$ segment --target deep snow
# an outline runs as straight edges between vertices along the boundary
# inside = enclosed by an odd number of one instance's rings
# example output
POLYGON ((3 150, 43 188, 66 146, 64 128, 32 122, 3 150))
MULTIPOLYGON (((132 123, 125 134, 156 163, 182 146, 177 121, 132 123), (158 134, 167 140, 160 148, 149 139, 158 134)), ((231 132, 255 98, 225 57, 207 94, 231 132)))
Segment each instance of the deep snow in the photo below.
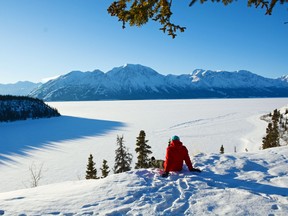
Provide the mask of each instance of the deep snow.
POLYGON ((114 161, 117 135, 124 135, 125 144, 134 156, 133 164, 135 161, 135 148, 136 138, 141 130, 145 130, 148 143, 152 148, 153 154, 157 159, 164 159, 168 141, 171 136, 177 134, 188 148, 190 155, 194 155, 201 152, 208 153, 218 153, 221 145, 225 147, 225 152, 234 152, 234 147, 239 152, 244 152, 246 148, 250 152, 258 151, 268 123, 258 118, 262 115, 266 114, 277 108, 285 106, 288 102, 288 98, 280 98, 276 99, 247 99, 201 100, 119 101, 69 102, 57 102, 48 104, 56 108, 63 116, 57 118, 23 121, 0 124, 1 135, 0 140, 1 147, 0 162, 0 172, 6 175, 0 175, 0 192, 25 188, 30 186, 30 180, 29 167, 33 164, 39 168, 43 163, 43 177, 40 181, 40 185, 72 180, 84 179, 87 161, 89 154, 93 154, 97 169, 101 167, 103 159, 107 160, 110 167, 114 166, 114 161))
POLYGON ((87 215, 91 214, 114 215, 128 214, 133 215, 173 215, 177 214, 214 215, 270 215, 287 215, 287 169, 287 147, 263 151, 259 151, 267 122, 260 120, 260 116, 288 104, 288 98, 268 99, 191 100, 147 101, 109 101, 49 103, 52 107, 56 107, 63 116, 58 118, 22 121, 0 124, 0 152, 0 215, 87 215), (108 161, 110 168, 113 167, 117 135, 124 135, 125 143, 134 157, 135 164, 135 146, 136 138, 142 128, 146 133, 149 143, 156 158, 164 159, 168 139, 176 133, 187 147, 195 165, 205 171, 200 174, 184 172, 172 175, 167 179, 160 178, 157 170, 140 170, 118 175, 111 175, 106 179, 88 181, 84 180, 89 153, 93 154, 99 174, 103 158, 108 161), (32 164, 39 168, 43 164, 43 177, 40 181, 40 187, 29 189, 31 182, 29 168, 32 164), (225 155, 217 154, 222 144, 225 149, 225 155), (233 153, 236 146, 237 153, 233 153))
POLYGON ((96 180, 89 180, 71 181, 4 193, 0 193, 0 215, 65 215, 69 216, 80 215, 234 215, 288 215, 288 172, 288 147, 281 147, 253 153, 211 154, 201 153, 193 157, 194 165, 202 169, 203 173, 191 173, 186 169, 178 173, 172 173, 167 179, 160 177, 158 169, 142 169, 120 174, 111 175, 104 179, 96 180))

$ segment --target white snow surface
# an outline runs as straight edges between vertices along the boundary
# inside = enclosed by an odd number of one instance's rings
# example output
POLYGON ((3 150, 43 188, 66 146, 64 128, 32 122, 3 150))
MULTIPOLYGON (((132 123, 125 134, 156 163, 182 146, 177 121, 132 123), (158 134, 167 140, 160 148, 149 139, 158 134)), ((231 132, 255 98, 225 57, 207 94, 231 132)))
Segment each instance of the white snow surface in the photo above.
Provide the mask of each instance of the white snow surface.
POLYGON ((252 153, 224 154, 211 154, 200 153, 193 157, 194 164, 204 171, 198 174, 187 171, 186 166, 183 171, 178 173, 172 172, 167 179, 161 177, 159 169, 142 169, 111 175, 104 179, 96 180, 88 180, 70 181, 38 187, 31 189, 26 189, 3 193, 0 193, 0 215, 102 215, 234 215, 288 215, 288 172, 288 146, 252 153))
POLYGON ((260 116, 279 108, 287 109, 288 98, 275 98, 273 99, 227 99, 207 100, 109 101, 79 102, 52 102, 48 104, 56 107, 63 116, 58 118, 31 120, 0 124, 0 173, 0 215, 288 215, 288 179, 287 175, 288 165, 288 146, 266 150, 259 150, 268 123, 260 120, 260 116), (98 180, 84 180, 89 153, 93 154, 99 176, 103 159, 107 160, 111 170, 113 169, 117 135, 124 135, 125 144, 133 155, 133 167, 136 160, 135 149, 136 138, 141 130, 145 130, 148 143, 152 148, 153 154, 157 159, 164 159, 168 141, 171 136, 178 135, 188 149, 194 165, 204 171, 200 174, 188 172, 185 166, 183 172, 173 173, 166 179, 158 175, 162 172, 156 169, 136 170, 121 174, 110 174, 107 178, 98 180), (30 188, 31 180, 29 169, 32 165, 38 168, 43 165, 40 187, 30 188), (225 155, 218 154, 221 145, 225 146, 225 155))

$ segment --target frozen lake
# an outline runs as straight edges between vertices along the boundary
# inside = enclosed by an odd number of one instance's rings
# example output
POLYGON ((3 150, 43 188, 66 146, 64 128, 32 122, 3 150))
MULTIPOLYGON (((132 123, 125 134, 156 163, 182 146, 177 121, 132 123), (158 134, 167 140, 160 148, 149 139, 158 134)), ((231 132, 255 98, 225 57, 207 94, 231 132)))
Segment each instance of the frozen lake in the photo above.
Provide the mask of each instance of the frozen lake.
POLYGON ((5 191, 22 188, 29 187, 29 165, 34 164, 39 166, 43 163, 43 178, 40 183, 45 184, 69 180, 84 179, 88 157, 92 152, 99 173, 103 159, 107 160, 111 169, 113 168, 117 135, 123 135, 126 145, 134 156, 133 164, 135 160, 135 143, 140 130, 144 130, 155 157, 160 159, 164 159, 166 147, 171 136, 178 135, 188 149, 191 156, 201 152, 212 153, 218 153, 221 145, 225 147, 225 152, 243 152, 246 148, 249 152, 258 150, 261 146, 267 123, 259 119, 260 116, 287 105, 288 98, 275 98, 271 99, 217 99, 185 100, 154 100, 132 101, 100 101, 78 102, 52 102, 48 104, 58 109, 62 116, 57 118, 23 121, 8 123, 0 123, 1 134, 0 139, 0 172, 4 175, 0 176, 1 185, 0 191, 5 191))
POLYGON ((127 141, 126 145, 133 149, 136 137, 141 129, 145 130, 149 143, 153 149, 157 149, 156 155, 160 157, 166 153, 162 150, 167 144, 170 137, 175 134, 179 135, 184 144, 188 147, 191 153, 204 152, 218 152, 221 145, 224 145, 226 152, 233 152, 235 146, 237 151, 244 151, 246 148, 251 151, 258 150, 261 144, 267 123, 258 119, 261 115, 266 114, 277 108, 279 108, 288 104, 288 98, 282 98, 280 99, 226 99, 204 100, 164 100, 126 101, 76 102, 50 103, 51 106, 58 108, 62 115, 113 122, 120 127, 105 135, 105 138, 111 137, 113 142, 116 138, 117 134, 124 135, 125 140, 127 141))

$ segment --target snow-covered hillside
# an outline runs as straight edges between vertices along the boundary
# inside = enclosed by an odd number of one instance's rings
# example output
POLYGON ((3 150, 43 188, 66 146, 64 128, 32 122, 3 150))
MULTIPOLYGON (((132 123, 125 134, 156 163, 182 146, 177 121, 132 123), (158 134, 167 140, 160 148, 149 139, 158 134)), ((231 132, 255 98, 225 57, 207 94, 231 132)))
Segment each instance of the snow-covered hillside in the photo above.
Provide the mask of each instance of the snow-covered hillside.
POLYGON ((114 68, 106 73, 99 70, 91 72, 85 72, 75 71, 59 77, 44 84, 37 89, 31 92, 31 96, 40 98, 49 101, 101 100, 138 99, 168 99, 191 98, 221 98, 266 97, 279 97, 288 96, 288 82, 282 79, 275 79, 265 78, 247 71, 228 72, 224 71, 196 70, 190 74, 163 76, 147 66, 128 64, 123 66, 114 68))
POLYGON ((275 149, 260 150, 267 123, 259 117, 281 107, 281 114, 287 110, 287 98, 268 99, 229 99, 207 100, 104 101, 82 102, 54 102, 49 104, 58 109, 63 115, 57 118, 21 121, 0 124, 0 215, 142 215, 222 215, 287 215, 287 150, 287 146, 275 149), (136 160, 135 149, 136 137, 141 129, 145 131, 154 155, 158 159, 164 159, 168 140, 173 135, 179 135, 188 150, 195 166, 203 170, 202 174, 190 173, 186 170, 177 174, 173 173, 168 179, 160 178, 158 170, 134 170, 127 173, 116 175, 111 174, 105 179, 86 181, 84 178, 89 154, 93 154, 99 177, 101 174, 100 169, 103 159, 107 159, 111 171, 114 164, 117 135, 123 135, 125 144, 133 155, 132 168, 136 160), (31 188, 31 173, 29 169, 34 167, 37 172, 42 166, 42 177, 37 188, 31 188), (225 155, 218 154, 221 144, 225 149, 225 155))
POLYGON ((252 73, 248 71, 242 70, 237 71, 233 72, 222 71, 200 70, 196 70, 192 73, 193 83, 199 87, 204 88, 202 87, 219 88, 231 88, 229 89, 238 88, 267 88, 276 86, 281 87, 286 86, 286 83, 284 83, 279 80, 269 79, 252 73))
POLYGON ((198 154, 193 157, 194 166, 201 168, 203 173, 190 173, 186 168, 181 172, 172 172, 168 179, 158 176, 161 172, 157 169, 147 169, 134 170, 126 173, 111 175, 104 179, 96 180, 86 180, 72 181, 42 186, 36 188, 0 193, 0 215, 67 215, 71 216, 82 215, 177 215, 260 215, 288 215, 288 146, 259 151, 255 153, 222 154, 198 154))
POLYGON ((282 107, 288 103, 287 99, 283 98, 275 99, 252 99, 180 100, 130 101, 105 101, 83 102, 54 102, 48 104, 58 109, 63 116, 56 118, 22 121, 0 124, 0 173, 6 173, 0 176, 0 192, 30 187, 30 179, 29 168, 33 163, 38 167, 43 163, 43 177, 39 183, 42 185, 84 178, 86 165, 89 154, 93 154, 97 169, 101 166, 103 159, 107 160, 111 168, 114 164, 117 135, 123 135, 125 143, 134 156, 133 163, 135 163, 135 142, 140 130, 145 130, 149 144, 152 148, 153 154, 156 158, 163 159, 169 138, 175 134, 179 136, 188 149, 190 154, 194 155, 200 152, 209 153, 219 151, 222 144, 226 153, 247 151, 252 152, 259 150, 268 123, 259 119, 263 114, 267 114, 277 107, 282 107))
POLYGON ((288 75, 285 75, 279 78, 280 80, 288 82, 288 75))

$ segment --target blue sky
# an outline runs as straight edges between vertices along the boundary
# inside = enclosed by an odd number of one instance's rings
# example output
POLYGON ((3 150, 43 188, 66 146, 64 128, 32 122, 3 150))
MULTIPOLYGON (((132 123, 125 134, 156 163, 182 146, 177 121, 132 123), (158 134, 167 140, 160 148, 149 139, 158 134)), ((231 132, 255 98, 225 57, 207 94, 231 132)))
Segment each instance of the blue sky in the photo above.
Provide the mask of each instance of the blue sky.
POLYGON ((127 26, 125 30, 121 29, 122 25, 115 17, 111 17, 107 12, 107 8, 112 1, 102 0, 0 0, 0 83, 12 83, 22 80, 37 82, 45 78, 65 74, 73 70, 90 71, 97 69, 106 72, 114 67, 120 66, 126 63, 141 64, 148 66, 163 74, 187 74, 198 68, 204 69, 233 71, 244 69, 263 76, 275 78, 288 73, 288 24, 284 24, 288 19, 288 7, 279 5, 275 8, 272 16, 265 16, 265 10, 246 7, 247 1, 238 1, 226 7, 221 4, 214 3, 196 4, 191 8, 188 7, 189 1, 174 1, 174 23, 188 27, 184 34, 179 33, 177 39, 172 39, 158 30, 160 26, 156 23, 150 23, 140 28, 127 26))

